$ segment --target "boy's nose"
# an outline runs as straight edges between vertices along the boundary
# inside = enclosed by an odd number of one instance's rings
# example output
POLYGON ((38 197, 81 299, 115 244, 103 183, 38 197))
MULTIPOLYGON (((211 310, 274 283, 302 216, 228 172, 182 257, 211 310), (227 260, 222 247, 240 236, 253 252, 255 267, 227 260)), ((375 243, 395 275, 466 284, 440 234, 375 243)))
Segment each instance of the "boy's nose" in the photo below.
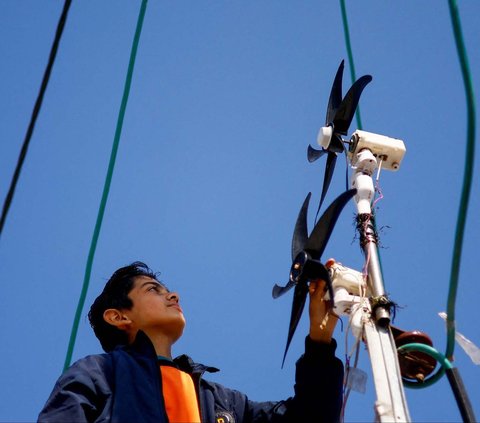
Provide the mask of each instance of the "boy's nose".
POLYGON ((173 292, 169 293, 169 294, 167 298, 169 301, 173 301, 177 303, 179 302, 179 297, 178 293, 174 292, 173 292))

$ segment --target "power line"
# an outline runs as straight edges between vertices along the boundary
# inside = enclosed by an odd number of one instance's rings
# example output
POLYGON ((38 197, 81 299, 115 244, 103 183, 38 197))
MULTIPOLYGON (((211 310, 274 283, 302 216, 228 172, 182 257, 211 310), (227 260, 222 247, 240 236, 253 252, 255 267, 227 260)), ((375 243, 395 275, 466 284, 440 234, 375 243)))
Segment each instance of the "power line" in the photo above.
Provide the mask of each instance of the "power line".
POLYGON ((66 0, 64 4, 62 12, 58 22, 55 37, 51 49, 46 69, 45 70, 41 85, 33 110, 30 121, 21 150, 10 186, 4 202, 2 213, 0 220, 0 237, 12 202, 17 183, 20 175, 37 119, 42 105, 43 99, 50 77, 60 41, 63 32, 71 2, 71 0, 66 0))
POLYGON ((95 252, 102 223, 112 179, 124 118, 130 90, 136 55, 147 4, 147 0, 142 0, 132 47, 123 94, 122 100, 117 121, 116 130, 112 147, 105 183, 92 239, 87 260, 82 288, 77 307, 71 332, 66 356, 64 364, 65 371, 70 365, 78 331, 78 328, 88 289, 95 252))
MULTIPOLYGON (((356 81, 355 63, 354 65, 352 48, 351 44, 349 27, 345 3, 345 0, 340 0, 341 9, 345 40, 349 61, 352 84, 356 81)), ((362 124, 360 109, 360 104, 358 104, 356 112, 356 116, 357 126, 359 130, 363 129, 362 124)))
POLYGON ((475 99, 465 44, 463 38, 461 24, 456 0, 449 0, 449 6, 453 30, 464 83, 465 92, 467 104, 467 127, 466 154, 463 183, 460 203, 457 221, 450 279, 447 306, 447 344, 445 356, 450 359, 452 359, 455 342, 455 305, 463 242, 465 228, 473 175, 475 148, 475 132, 476 127, 475 110, 475 99))
MULTIPOLYGON (((456 0, 448 0, 454 36, 463 79, 467 104, 467 127, 466 156, 461 197, 456 228, 447 303, 447 344, 445 356, 450 361, 453 355, 455 341, 455 305, 460 267, 464 234, 473 175, 475 144, 476 121, 475 116, 475 99, 466 49, 462 33, 461 23, 456 0)), ((340 0, 345 39, 351 72, 352 82, 356 80, 355 70, 345 3, 345 0, 340 0)), ((430 386, 441 378, 444 372, 442 367, 437 373, 422 384, 407 384, 407 386, 424 387, 430 386)), ((356 116, 358 127, 361 128, 361 119, 358 107, 356 116)))

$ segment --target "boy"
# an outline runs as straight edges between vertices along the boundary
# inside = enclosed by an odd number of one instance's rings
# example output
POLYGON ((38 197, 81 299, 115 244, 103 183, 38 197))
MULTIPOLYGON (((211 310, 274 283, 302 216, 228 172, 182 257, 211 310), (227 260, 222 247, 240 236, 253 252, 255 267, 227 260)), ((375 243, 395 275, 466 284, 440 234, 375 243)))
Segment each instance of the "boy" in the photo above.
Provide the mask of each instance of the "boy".
POLYGON ((214 368, 195 363, 186 354, 172 360, 172 346, 181 336, 185 325, 185 321, 177 293, 169 291, 143 262, 136 262, 119 269, 113 274, 91 307, 89 314, 90 323, 106 354, 88 356, 74 363, 59 379, 39 416, 39 422, 131 422, 180 423, 195 422, 214 423, 279 422, 338 422, 342 400, 343 365, 335 355, 336 342, 331 338, 337 320, 333 315, 323 324, 328 311, 324 296, 324 281, 310 282, 310 332, 305 341, 305 353, 297 362, 295 396, 280 402, 253 402, 241 393, 203 379, 203 373, 219 371, 214 368))

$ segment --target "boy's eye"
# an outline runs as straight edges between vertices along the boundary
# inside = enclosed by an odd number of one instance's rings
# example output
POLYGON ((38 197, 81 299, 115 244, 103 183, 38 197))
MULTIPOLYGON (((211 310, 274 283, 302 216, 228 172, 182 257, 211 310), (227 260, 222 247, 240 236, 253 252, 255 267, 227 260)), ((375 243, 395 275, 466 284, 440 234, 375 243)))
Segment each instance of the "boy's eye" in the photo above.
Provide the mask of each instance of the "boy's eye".
POLYGON ((159 285, 151 285, 148 289, 148 291, 153 291, 158 292, 164 294, 170 293, 169 292, 169 291, 163 287, 159 285))

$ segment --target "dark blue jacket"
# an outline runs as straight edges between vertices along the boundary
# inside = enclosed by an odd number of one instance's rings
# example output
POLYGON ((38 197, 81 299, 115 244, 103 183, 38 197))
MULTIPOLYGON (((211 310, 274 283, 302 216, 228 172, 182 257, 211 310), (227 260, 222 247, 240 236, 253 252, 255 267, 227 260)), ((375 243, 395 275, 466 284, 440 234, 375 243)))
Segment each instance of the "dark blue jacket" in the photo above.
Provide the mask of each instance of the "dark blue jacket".
MULTIPOLYGON (((39 422, 96 422, 131 423, 136 422, 167 423, 168 419, 164 407, 159 368, 154 348, 147 336, 141 332, 131 346, 117 348, 111 353, 87 356, 73 364, 59 379, 38 418, 39 422)), ((296 364, 295 396, 284 401, 274 402, 253 402, 242 393, 202 379, 203 372, 219 371, 214 368, 195 363, 184 354, 174 361, 180 369, 192 375, 199 397, 201 415, 203 423, 239 423, 338 422, 342 400, 343 365, 335 355, 336 344, 334 339, 330 345, 313 343, 307 336, 305 353, 296 364)))

